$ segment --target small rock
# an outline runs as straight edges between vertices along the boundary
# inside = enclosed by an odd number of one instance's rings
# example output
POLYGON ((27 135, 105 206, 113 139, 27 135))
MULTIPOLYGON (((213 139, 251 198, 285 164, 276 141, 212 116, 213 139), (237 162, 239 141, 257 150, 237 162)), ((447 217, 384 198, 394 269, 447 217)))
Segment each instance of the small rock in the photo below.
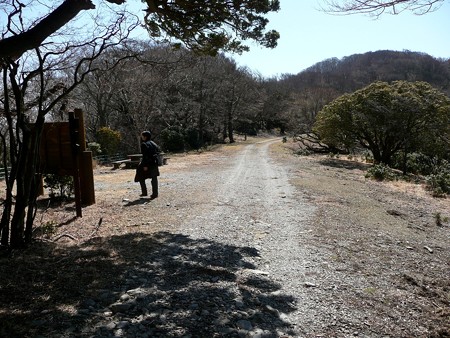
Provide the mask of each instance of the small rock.
POLYGON ((249 337, 252 338, 266 338, 273 337, 273 334, 272 334, 268 331, 263 330, 259 328, 257 328, 248 334, 249 337))
POLYGON ((433 249, 429 248, 431 247, 425 246, 424 247, 429 253, 433 253, 433 249))
POLYGON ((126 312, 131 308, 131 304, 125 303, 115 303, 110 306, 110 308, 113 313, 126 312))
POLYGON ((105 326, 107 330, 112 330, 116 328, 116 324, 115 322, 111 322, 109 323, 105 326))
POLYGON ((146 295, 146 291, 144 289, 140 288, 135 288, 137 289, 132 289, 127 291, 127 294, 131 296, 138 297, 146 295))
POLYGON ((387 210, 387 213, 394 216, 402 216, 402 213, 396 210, 394 210, 390 209, 392 210, 387 210))
POLYGON ((305 287, 310 288, 317 287, 317 285, 313 283, 307 282, 305 282, 304 285, 305 287))
POLYGON ((249 321, 245 320, 240 320, 236 323, 239 328, 244 330, 251 331, 253 328, 252 324, 249 321))
POLYGON ((124 333, 122 329, 119 329, 114 332, 114 337, 123 337, 124 335, 124 333))
POLYGON ((269 273, 265 271, 253 269, 248 269, 247 271, 254 274, 261 275, 269 275, 269 273))
POLYGON ((277 315, 279 315, 279 311, 271 306, 269 305, 265 305, 265 307, 268 311, 277 315))
POLYGON ((215 320, 214 319, 214 324, 217 326, 224 326, 228 324, 229 324, 230 320, 228 318, 224 317, 220 317, 215 320))
POLYGON ((127 321, 121 321, 115 326, 120 329, 126 328, 129 324, 129 322, 127 321))
POLYGON ((130 299, 130 295, 128 294, 124 294, 120 296, 120 300, 122 301, 126 301, 130 299))

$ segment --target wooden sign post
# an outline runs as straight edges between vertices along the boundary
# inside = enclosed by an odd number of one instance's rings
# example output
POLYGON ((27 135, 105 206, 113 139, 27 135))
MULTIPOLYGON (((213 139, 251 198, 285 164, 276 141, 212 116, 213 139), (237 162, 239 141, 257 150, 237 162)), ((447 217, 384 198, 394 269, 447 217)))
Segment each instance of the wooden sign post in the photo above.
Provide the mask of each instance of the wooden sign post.
POLYGON ((93 174, 92 155, 91 151, 86 151, 86 143, 83 113, 79 108, 74 111, 69 113, 69 122, 61 122, 45 123, 41 139, 39 174, 55 174, 63 176, 73 176, 76 208, 77 217, 82 217, 82 204, 87 205, 95 204, 95 194, 93 174))

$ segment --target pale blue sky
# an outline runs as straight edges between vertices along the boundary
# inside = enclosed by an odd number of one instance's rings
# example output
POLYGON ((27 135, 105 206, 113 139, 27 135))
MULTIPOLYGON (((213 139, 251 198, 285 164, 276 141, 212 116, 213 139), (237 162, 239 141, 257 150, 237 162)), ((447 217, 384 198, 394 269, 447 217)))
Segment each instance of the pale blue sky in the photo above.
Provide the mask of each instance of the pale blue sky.
MULTIPOLYGON (((380 50, 393 50, 400 51, 407 50, 426 53, 432 56, 446 59, 450 58, 450 1, 445 1, 443 6, 436 11, 423 15, 416 15, 410 12, 406 12, 396 15, 385 14, 377 19, 364 14, 344 15, 330 15, 318 9, 324 0, 280 0, 281 8, 280 12, 268 14, 269 24, 267 29, 275 29, 280 32, 281 37, 275 49, 262 48, 253 43, 249 43, 251 50, 241 56, 234 54, 228 56, 236 60, 239 66, 246 67, 266 77, 270 77, 285 74, 296 74, 318 62, 334 57, 340 58, 351 55, 380 50)), ((143 5, 136 1, 127 1, 128 5, 133 8, 133 12, 142 14, 139 10, 143 5)), ((136 37, 144 39, 148 36, 144 30, 135 33, 136 37)))
POLYGON ((269 28, 278 30, 281 35, 278 45, 274 50, 264 49, 251 44, 251 51, 240 56, 232 55, 240 66, 245 66, 267 77, 275 76, 287 73, 295 74, 316 63, 332 57, 340 58, 354 54, 380 50, 407 50, 426 53, 438 58, 450 58, 450 4, 447 0, 443 6, 435 12, 420 16, 405 12, 395 16, 386 14, 378 19, 373 18, 363 14, 340 16, 335 16, 318 11, 319 0, 280 0, 281 10, 268 16, 270 21, 269 28))

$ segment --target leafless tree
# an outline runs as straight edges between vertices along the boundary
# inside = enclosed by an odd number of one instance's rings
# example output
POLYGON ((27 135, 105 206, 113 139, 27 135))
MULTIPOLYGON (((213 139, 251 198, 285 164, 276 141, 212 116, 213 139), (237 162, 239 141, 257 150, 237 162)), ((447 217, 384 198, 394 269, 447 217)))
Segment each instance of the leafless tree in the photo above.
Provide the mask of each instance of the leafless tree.
MULTIPOLYGON (((76 38, 76 33, 68 28, 53 35, 53 41, 45 42, 30 49, 16 49, 8 58, 4 58, 1 69, 2 81, 2 114, 7 127, 1 137, 2 141, 3 165, 6 176, 6 194, 3 204, 3 211, 0 223, 1 244, 19 248, 31 240, 32 228, 36 211, 36 198, 38 185, 37 172, 40 137, 46 117, 57 110, 64 110, 65 99, 84 79, 86 75, 97 70, 113 68, 121 59, 110 60, 108 64, 100 65, 94 61, 108 49, 119 45, 137 25, 136 19, 130 25, 130 14, 116 13, 113 19, 96 23, 92 35, 85 35, 83 39, 76 38)), ((9 35, 13 38, 26 31, 29 24, 24 15, 25 8, 20 2, 12 1, 16 9, 10 14, 2 36, 9 35)), ((4 38, 1 42, 10 38, 4 38)))
POLYGON ((446 0, 325 0, 325 4, 324 9, 326 12, 338 14, 348 14, 363 13, 373 15, 377 17, 385 13, 394 14, 398 14, 404 11, 410 11, 422 15, 439 9, 446 0))
MULTIPOLYGON (((117 5, 123 5, 126 0, 105 0, 94 2, 90 0, 61 0, 56 3, 35 0, 0 1, 0 63, 2 79, 2 112, 7 131, 2 136, 4 166, 11 165, 11 170, 7 172, 7 195, 3 204, 3 214, 0 222, 1 244, 19 248, 30 241, 35 212, 36 188, 35 174, 38 148, 42 127, 46 117, 56 110, 63 111, 69 94, 85 79, 87 74, 100 69, 112 69, 122 57, 97 62, 101 55, 111 47, 126 46, 121 44, 136 24, 127 24, 128 19, 134 21, 135 16, 118 9, 117 5), (17 190, 14 204, 13 187, 17 190)), ((179 43, 199 52, 215 54, 220 50, 240 52, 248 49, 241 40, 252 39, 267 47, 275 47, 280 34, 275 31, 264 31, 268 21, 263 15, 279 9, 279 0, 263 1, 234 0, 205 1, 199 5, 191 1, 173 0, 145 0, 147 6, 145 20, 150 35, 159 38, 173 38, 179 43)))

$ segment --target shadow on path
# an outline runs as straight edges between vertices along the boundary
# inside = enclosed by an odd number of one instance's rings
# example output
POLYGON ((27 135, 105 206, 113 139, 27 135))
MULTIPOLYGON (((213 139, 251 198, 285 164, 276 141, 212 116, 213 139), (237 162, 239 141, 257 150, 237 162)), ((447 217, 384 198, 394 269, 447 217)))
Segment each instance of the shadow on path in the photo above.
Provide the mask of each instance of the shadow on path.
POLYGON ((149 198, 141 198, 134 200, 130 200, 125 202, 124 206, 127 207, 138 205, 141 205, 146 204, 152 201, 152 199, 148 197, 149 198))
POLYGON ((79 246, 59 248, 50 243, 37 244, 27 251, 19 253, 12 257, 0 259, 0 336, 19 336, 26 337, 45 336, 110 337, 120 335, 127 337, 179 337, 187 335, 195 337, 233 337, 242 334, 242 330, 264 332, 264 337, 279 336, 278 331, 290 333, 290 326, 278 314, 293 312, 293 297, 281 293, 280 286, 255 268, 251 262, 258 254, 255 248, 231 246, 205 239, 194 240, 184 235, 162 232, 153 234, 133 233, 104 239, 96 238, 79 246))
POLYGON ((330 159, 324 159, 319 161, 319 163, 325 166, 329 166, 329 167, 346 169, 351 170, 357 169, 362 170, 366 170, 372 166, 372 164, 364 163, 353 161, 337 159, 333 159, 329 158, 330 159))

